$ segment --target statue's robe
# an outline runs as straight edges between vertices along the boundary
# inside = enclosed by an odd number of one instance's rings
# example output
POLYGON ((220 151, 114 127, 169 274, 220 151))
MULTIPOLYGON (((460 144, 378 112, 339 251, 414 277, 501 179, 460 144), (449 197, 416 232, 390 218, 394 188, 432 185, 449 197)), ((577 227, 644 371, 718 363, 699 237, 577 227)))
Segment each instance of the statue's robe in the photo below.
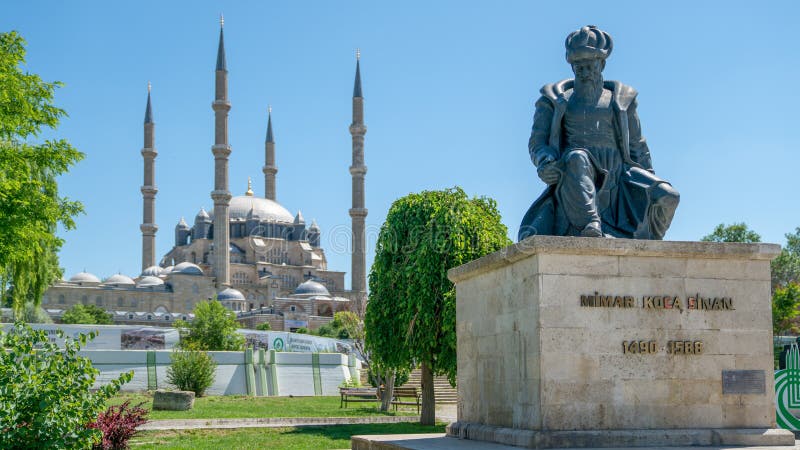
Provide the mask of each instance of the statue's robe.
MULTIPOLYGON (((679 195, 669 183, 657 177, 653 171, 650 153, 645 140, 642 136, 636 108, 636 91, 631 87, 615 81, 604 81, 604 89, 611 91, 611 106, 613 110, 613 125, 617 149, 620 154, 621 167, 609 171, 589 155, 596 176, 595 183, 596 197, 605 199, 604 204, 608 207, 598 210, 604 235, 611 237, 643 239, 662 239, 670 224, 679 200, 679 195), (609 191, 609 186, 614 186, 613 191, 609 191)), ((569 79, 544 86, 537 102, 529 148, 532 160, 538 166, 547 154, 556 159, 556 166, 563 170, 565 157, 573 149, 567 148, 567 139, 564 121, 569 99, 573 92, 574 80, 569 79)), ((532 205, 523 218, 518 235, 519 241, 534 234, 549 235, 579 235, 581 230, 570 223, 565 212, 565 207, 576 207, 582 199, 564 197, 558 183, 549 186, 532 205)))

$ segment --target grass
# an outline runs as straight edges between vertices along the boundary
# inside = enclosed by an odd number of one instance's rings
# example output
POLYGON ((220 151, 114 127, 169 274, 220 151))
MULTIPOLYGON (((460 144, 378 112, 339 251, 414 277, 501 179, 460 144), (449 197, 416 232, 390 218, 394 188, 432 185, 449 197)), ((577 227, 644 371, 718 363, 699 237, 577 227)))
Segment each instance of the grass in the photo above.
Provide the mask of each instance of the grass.
POLYGON ((143 432, 131 441, 131 448, 136 449, 235 449, 250 449, 261 448, 295 450, 315 450, 346 449, 350 448, 350 437, 354 435, 381 434, 440 433, 444 432, 445 425, 425 426, 409 423, 392 424, 344 425, 320 427, 257 428, 143 432))
MULTIPOLYGON (((340 397, 258 397, 236 396, 209 396, 197 398, 191 411, 151 411, 149 416, 150 420, 167 419, 201 419, 299 417, 347 417, 411 415, 417 415, 416 408, 386 412, 379 411, 379 402, 350 405, 346 408, 340 408, 340 397)), ((150 410, 152 403, 152 395, 147 393, 139 394, 123 393, 109 400, 109 405, 116 405, 130 399, 133 405, 144 402, 142 407, 150 410)))

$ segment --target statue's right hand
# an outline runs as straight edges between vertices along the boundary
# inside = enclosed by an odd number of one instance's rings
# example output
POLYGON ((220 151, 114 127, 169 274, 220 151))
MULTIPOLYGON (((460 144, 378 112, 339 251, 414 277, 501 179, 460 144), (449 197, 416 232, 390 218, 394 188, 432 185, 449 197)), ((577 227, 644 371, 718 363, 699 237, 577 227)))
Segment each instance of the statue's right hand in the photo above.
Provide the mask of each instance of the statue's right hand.
POLYGON ((552 185, 557 184, 560 179, 561 173, 557 166, 556 162, 549 162, 541 166, 537 169, 537 173, 541 180, 548 185, 552 185))

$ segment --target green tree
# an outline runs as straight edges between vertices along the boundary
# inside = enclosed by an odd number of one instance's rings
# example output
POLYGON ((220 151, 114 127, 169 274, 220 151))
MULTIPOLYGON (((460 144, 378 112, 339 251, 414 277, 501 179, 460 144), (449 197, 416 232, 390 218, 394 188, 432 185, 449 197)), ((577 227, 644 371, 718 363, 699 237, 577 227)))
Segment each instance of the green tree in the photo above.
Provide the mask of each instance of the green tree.
POLYGON ((106 325, 113 324, 112 315, 101 308, 94 305, 88 305, 76 304, 69 308, 63 315, 61 321, 65 324, 89 324, 106 325))
POLYGON ((742 223, 734 223, 730 225, 720 224, 716 226, 712 233, 703 237, 700 241, 713 242, 729 242, 752 243, 756 243, 761 242, 761 238, 759 234, 752 230, 751 231, 743 221, 742 223))
POLYGON ((435 410, 433 375, 446 374, 454 386, 456 373, 455 288, 446 276, 448 270, 509 245, 506 228, 502 223, 494 200, 483 197, 470 199, 461 188, 440 191, 427 191, 402 197, 392 204, 378 238, 375 260, 370 273, 370 296, 365 317, 366 343, 374 361, 383 369, 405 370, 415 363, 420 363, 422 371, 422 407, 420 423, 433 425, 435 410))
POLYGON ((314 334, 320 336, 338 339, 357 339, 350 332, 358 329, 358 324, 362 322, 359 317, 355 313, 348 311, 335 312, 333 321, 320 327, 314 334))
POLYGON ((239 325, 234 312, 226 308, 217 300, 199 302, 194 309, 195 319, 189 324, 183 321, 176 321, 176 326, 184 330, 181 336, 181 346, 188 349, 211 351, 236 351, 243 350, 246 338, 237 332, 239 325))
POLYGON ((800 282, 800 227, 797 227, 794 233, 787 233, 785 236, 787 240, 786 245, 782 248, 781 253, 771 262, 772 274, 772 280, 773 290, 778 288, 787 286, 791 282, 800 282))
MULTIPOLYGON (((99 371, 93 367, 89 359, 77 354, 87 341, 95 338, 95 333, 65 338, 63 349, 49 339, 46 331, 33 329, 24 323, 18 322, 7 332, 0 331, 0 448, 9 449, 48 448, 90 448, 102 438, 101 431, 88 427, 105 408, 106 401, 119 391, 120 386, 132 378, 132 372, 126 373, 97 389, 92 389, 99 371)), ((59 337, 65 337, 59 331, 59 337)))
POLYGON ((268 322, 264 322, 262 323, 257 325, 255 329, 258 330, 264 331, 268 331, 271 330, 271 324, 268 322))
POLYGON ((21 314, 27 302, 38 306, 43 294, 50 285, 63 275, 58 263, 57 253, 64 241, 55 235, 58 224, 68 230, 74 228, 74 216, 82 212, 82 205, 59 195, 56 179, 83 158, 83 154, 76 150, 65 139, 48 140, 38 144, 34 142, 44 129, 55 129, 66 112, 52 104, 55 87, 61 86, 60 82, 43 82, 39 76, 22 71, 25 60, 24 40, 17 32, 0 33, 0 292, 4 299, 9 298, 16 312, 21 314))
POLYGON ((772 298, 773 334, 777 336, 789 332, 797 332, 797 329, 791 321, 800 314, 797 308, 800 304, 800 286, 796 283, 792 282, 783 287, 777 288, 772 298))
POLYGON ((217 365, 213 358, 206 352, 195 350, 189 350, 175 349, 171 356, 171 364, 167 369, 167 381, 180 390, 194 392, 198 398, 203 396, 205 392, 214 382, 216 375, 216 369, 217 365))

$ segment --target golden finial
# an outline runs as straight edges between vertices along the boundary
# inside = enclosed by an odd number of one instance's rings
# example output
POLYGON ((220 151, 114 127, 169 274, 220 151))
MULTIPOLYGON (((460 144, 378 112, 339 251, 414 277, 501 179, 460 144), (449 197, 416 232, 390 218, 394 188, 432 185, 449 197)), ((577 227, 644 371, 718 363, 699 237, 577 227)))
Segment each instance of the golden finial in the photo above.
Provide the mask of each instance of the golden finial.
POLYGON ((148 81, 147 86, 148 93, 152 92, 151 91, 151 83, 152 82, 148 81))
POLYGON ((360 48, 357 48, 356 53, 357 60, 360 60, 360 54, 361 56, 360 48))
POLYGON ((224 17, 222 13, 220 13, 220 19, 219 21, 221 29, 223 26, 224 28, 224 17))
POLYGON ((254 194, 252 190, 252 182, 251 177, 248 177, 248 186, 247 190, 245 194, 247 196, 253 196, 254 194))

